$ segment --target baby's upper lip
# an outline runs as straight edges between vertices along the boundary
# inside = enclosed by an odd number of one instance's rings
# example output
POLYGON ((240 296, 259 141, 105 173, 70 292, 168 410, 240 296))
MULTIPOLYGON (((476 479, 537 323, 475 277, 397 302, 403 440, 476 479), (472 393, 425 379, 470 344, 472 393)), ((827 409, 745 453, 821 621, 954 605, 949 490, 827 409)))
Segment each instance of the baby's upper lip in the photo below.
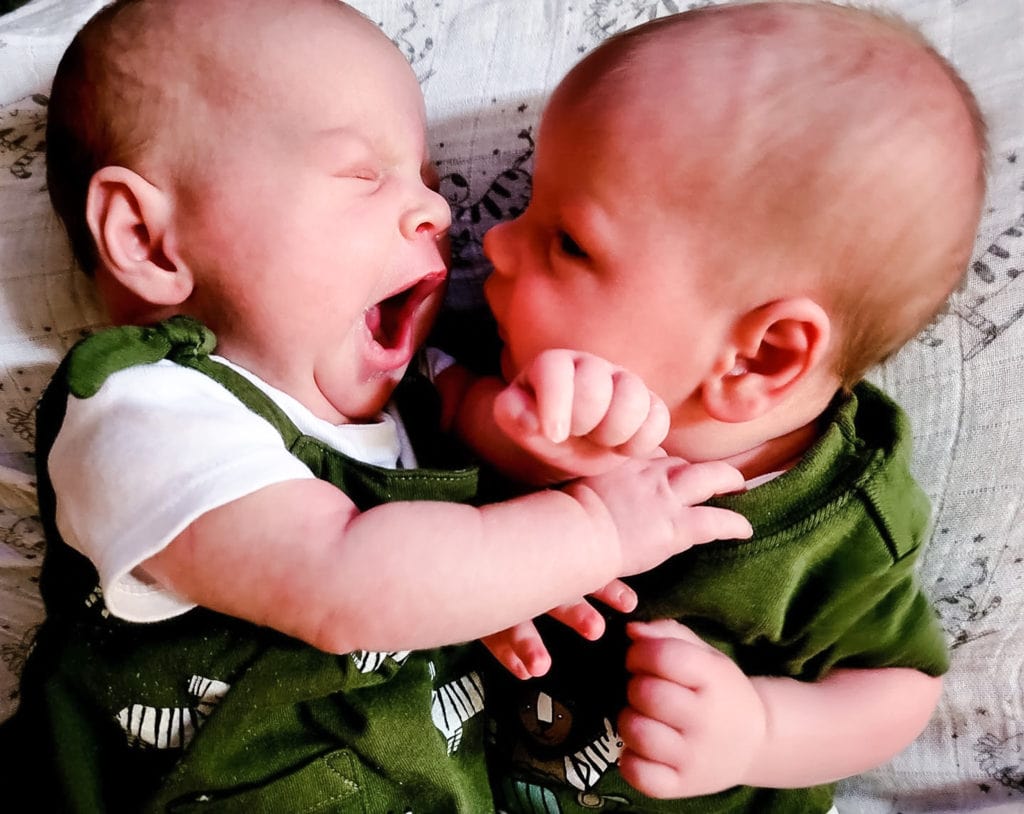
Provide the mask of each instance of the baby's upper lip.
POLYGON ((377 303, 378 305, 391 299, 411 291, 422 284, 430 286, 431 290, 444 281, 447 276, 447 270, 442 268, 440 270, 429 272, 418 278, 402 285, 398 287, 384 297, 377 303))

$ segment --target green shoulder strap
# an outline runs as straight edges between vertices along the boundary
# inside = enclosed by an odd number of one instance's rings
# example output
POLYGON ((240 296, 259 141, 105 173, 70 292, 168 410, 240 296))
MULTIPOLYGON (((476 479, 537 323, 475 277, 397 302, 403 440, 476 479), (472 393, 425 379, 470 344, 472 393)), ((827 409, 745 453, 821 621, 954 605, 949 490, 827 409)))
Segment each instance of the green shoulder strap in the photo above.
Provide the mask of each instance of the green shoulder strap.
POLYGON ((218 382, 247 406, 272 424, 289 447, 301 436, 300 431, 273 400, 245 377, 231 368, 209 358, 216 346, 216 337, 209 329, 190 317, 176 316, 152 326, 122 326, 104 330, 79 342, 69 354, 66 371, 69 392, 79 398, 88 398, 96 394, 109 376, 117 372, 137 365, 154 363, 166 359, 196 370, 218 382))
MULTIPOLYGON (((190 317, 177 316, 153 326, 123 326, 106 330, 80 341, 65 358, 64 377, 68 392, 82 399, 95 395, 110 375, 136 365, 149 364, 166 359, 206 375, 238 398, 247 408, 270 423, 280 435, 287 449, 318 477, 336 484, 364 510, 383 501, 429 499, 465 502, 478 500, 481 493, 480 472, 457 443, 438 434, 440 407, 435 389, 422 376, 406 375, 395 395, 420 466, 412 471, 383 468, 355 460, 319 440, 303 434, 276 402, 238 371, 209 358, 217 343, 214 333, 190 317)), ((58 427, 63 414, 53 416, 58 427)))

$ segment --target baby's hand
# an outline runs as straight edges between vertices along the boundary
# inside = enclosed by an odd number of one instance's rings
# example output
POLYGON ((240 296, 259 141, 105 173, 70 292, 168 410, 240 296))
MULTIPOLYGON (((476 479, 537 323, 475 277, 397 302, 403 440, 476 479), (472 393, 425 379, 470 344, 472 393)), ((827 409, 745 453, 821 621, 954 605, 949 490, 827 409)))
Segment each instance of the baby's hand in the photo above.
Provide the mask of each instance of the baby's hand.
POLYGON ((511 439, 538 459, 570 475, 589 475, 606 471, 629 457, 649 457, 658 447, 669 429, 669 414, 664 402, 635 375, 592 354, 562 349, 542 351, 497 397, 494 404, 494 417, 497 424, 511 439))
POLYGON ((681 459, 663 456, 647 459, 630 459, 608 473, 579 479, 565 486, 563 491, 572 496, 596 519, 603 514, 613 524, 621 557, 617 570, 621 577, 648 571, 668 558, 695 545, 721 539, 746 539, 753 533, 749 522, 741 515, 726 509, 699 505, 714 495, 741 490, 744 480, 739 471, 724 462, 687 463, 681 459))
POLYGON ((730 658, 708 645, 687 628, 669 619, 656 622, 627 624, 627 631, 633 641, 627 652, 626 668, 633 674, 628 685, 628 706, 619 716, 618 731, 625 744, 619 763, 622 776, 639 791, 656 798, 675 798, 714 793, 741 783, 768 738, 766 708, 753 683, 730 658))
MULTIPOLYGON (((499 663, 515 676, 523 680, 544 675, 551 667, 551 657, 533 621, 527 621, 480 639, 499 663)), ((597 640, 605 630, 604 617, 584 598, 552 609, 548 615, 569 627, 588 640, 597 640)), ((614 580, 592 596, 615 610, 625 613, 633 610, 637 603, 636 593, 627 585, 619 580, 614 580)))

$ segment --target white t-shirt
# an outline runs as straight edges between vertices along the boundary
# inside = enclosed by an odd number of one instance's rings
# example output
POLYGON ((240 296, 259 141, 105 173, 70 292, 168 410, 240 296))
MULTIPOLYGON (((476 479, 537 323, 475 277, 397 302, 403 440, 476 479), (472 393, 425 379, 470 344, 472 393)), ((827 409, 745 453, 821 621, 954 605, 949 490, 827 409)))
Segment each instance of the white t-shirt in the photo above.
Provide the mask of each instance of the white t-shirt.
MULTIPOLYGON (((97 394, 84 400, 69 395, 67 414, 49 455, 49 469, 56 496, 56 524, 65 541, 95 563, 108 612, 130 621, 157 621, 183 613, 195 606, 150 580, 137 566, 165 547, 194 520, 205 513, 272 484, 316 476, 290 453, 276 430, 210 377, 167 361, 128 368, 110 375, 97 394)), ((412 468, 417 464, 398 414, 390 405, 375 423, 334 425, 315 416, 296 400, 221 357, 211 357, 237 370, 273 399, 300 430, 355 459, 379 466, 412 468)), ((433 375, 452 361, 437 351, 427 357, 433 375)))

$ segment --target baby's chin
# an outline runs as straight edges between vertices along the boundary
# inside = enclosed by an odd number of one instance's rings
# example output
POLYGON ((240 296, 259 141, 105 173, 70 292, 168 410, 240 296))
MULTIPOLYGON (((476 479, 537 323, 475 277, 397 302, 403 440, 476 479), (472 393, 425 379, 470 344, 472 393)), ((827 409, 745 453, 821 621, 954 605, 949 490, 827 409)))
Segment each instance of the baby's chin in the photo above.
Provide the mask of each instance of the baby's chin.
POLYGON ((343 416, 348 423, 367 423, 379 420, 381 414, 390 401, 407 368, 407 364, 396 368, 372 372, 363 381, 332 398, 326 394, 333 407, 343 416))

